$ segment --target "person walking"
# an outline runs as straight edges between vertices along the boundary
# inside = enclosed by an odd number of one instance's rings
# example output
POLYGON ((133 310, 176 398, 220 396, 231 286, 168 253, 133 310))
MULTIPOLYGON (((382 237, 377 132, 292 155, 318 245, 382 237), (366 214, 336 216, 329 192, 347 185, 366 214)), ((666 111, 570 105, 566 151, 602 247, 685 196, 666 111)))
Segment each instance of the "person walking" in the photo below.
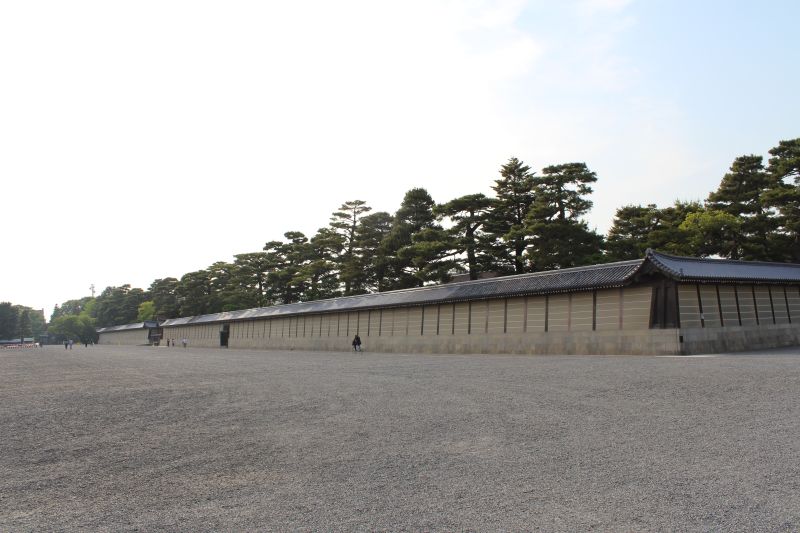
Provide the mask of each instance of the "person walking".
POLYGON ((352 341, 352 345, 355 352, 361 352, 361 341, 360 337, 357 333, 352 341))
POLYGON ((187 348, 188 343, 188 339, 184 337, 182 340, 182 342, 183 348, 187 348))
POLYGON ((68 349, 69 340, 68 342, 68 340, 64 340, 64 348, 67 349, 68 349))

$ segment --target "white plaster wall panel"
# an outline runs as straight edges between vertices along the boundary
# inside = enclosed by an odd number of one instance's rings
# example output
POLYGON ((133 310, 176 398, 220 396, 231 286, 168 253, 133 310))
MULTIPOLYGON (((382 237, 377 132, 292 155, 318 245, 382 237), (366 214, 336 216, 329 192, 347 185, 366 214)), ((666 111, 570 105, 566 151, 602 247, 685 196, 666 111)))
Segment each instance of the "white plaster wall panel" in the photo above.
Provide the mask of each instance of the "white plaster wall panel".
POLYGON ((620 317, 621 293, 620 289, 606 289, 597 291, 596 312, 596 331, 618 330, 620 327, 620 317))
POLYGON ((764 286, 755 286, 755 297, 758 316, 760 325, 764 325, 773 324, 773 319, 768 288, 764 286))
POLYGON ((454 321, 453 330, 455 335, 468 335, 469 319, 469 303, 465 302, 455 303, 454 312, 454 321))
POLYGON ((98 340, 98 344, 109 345, 137 345, 148 344, 148 329, 141 329, 139 330, 133 330, 101 333, 98 340))
POLYGON ((788 286, 786 289, 786 296, 788 300, 788 305, 791 319, 793 324, 800 324, 800 287, 796 286, 788 286))
POLYGON ((343 312, 339 314, 339 323, 338 325, 339 337, 346 339, 350 342, 355 334, 355 331, 357 323, 357 312, 343 312))
POLYGON ((395 331, 401 336, 408 336, 409 325, 408 314, 410 310, 408 307, 401 307, 395 314, 395 319, 394 323, 395 331))
POLYGON ((488 301, 488 321, 487 334, 502 334, 505 332, 506 320, 506 300, 502 298, 500 299, 493 299, 488 301))
POLYGON ((394 314, 393 332, 392 336, 401 337, 407 336, 408 326, 408 308, 396 308, 394 314))
POLYGON ((423 317, 423 336, 433 336, 437 335, 439 307, 438 305, 430 305, 424 306, 423 317))
POLYGON ((422 323, 422 307, 413 307, 408 309, 408 336, 417 336, 421 335, 422 323))
POLYGON ((699 304, 696 285, 692 284, 680 284, 678 292, 681 328, 701 328, 699 304))
POLYGON ((570 331, 592 331, 593 327, 593 309, 594 305, 593 298, 593 293, 575 293, 571 295, 572 299, 571 306, 570 331))
POLYGON ((648 329, 650 324, 650 318, 652 291, 652 287, 632 287, 623 289, 623 329, 628 330, 648 329))
POLYGON ((389 337, 393 336, 394 330, 395 309, 382 309, 382 319, 380 336, 384 336, 389 337))
POLYGON ((440 308, 439 319, 439 335, 452 335, 453 333, 455 304, 442 304, 440 308))
POLYGON ((772 297, 775 320, 776 324, 788 324, 789 322, 786 298, 783 287, 779 286, 773 286, 769 288, 772 297))
POLYGON ((753 287, 749 285, 738 285, 734 287, 737 295, 738 295, 739 308, 742 324, 744 326, 753 326, 757 325, 753 287))
POLYGON ((470 306, 471 317, 470 320, 470 334, 482 335, 486 333, 486 329, 488 316, 488 301, 473 301, 470 306))
POLYGON ((739 326, 739 317, 737 309, 736 295, 734 286, 728 285, 719 285, 719 295, 722 312, 723 323, 725 327, 739 326))
POLYGON ((377 337, 378 335, 380 324, 380 310, 372 310, 368 312, 370 313, 369 321, 368 336, 371 337, 377 337))
POLYGON ((700 285, 700 294, 702 305, 703 314, 705 321, 705 327, 708 328, 721 327, 721 323, 719 311, 719 305, 717 297, 716 286, 712 285, 700 285))
POLYGON ((533 296, 527 298, 527 320, 526 331, 529 333, 539 333, 545 331, 546 321, 546 306, 548 297, 544 296, 533 296))
POLYGON ((365 336, 369 328, 369 311, 363 311, 358 313, 358 322, 357 320, 358 327, 357 331, 360 337, 365 336))
POLYGON ((548 331, 553 332, 568 331, 569 321, 569 295, 565 294, 555 294, 549 296, 548 327, 548 331))
POLYGON ((517 297, 513 298, 509 298, 507 308, 507 332, 511 334, 519 334, 523 333, 524 329, 526 298, 522 297, 517 297))
POLYGON ((329 316, 329 338, 336 338, 340 337, 340 313, 331 313, 329 316))

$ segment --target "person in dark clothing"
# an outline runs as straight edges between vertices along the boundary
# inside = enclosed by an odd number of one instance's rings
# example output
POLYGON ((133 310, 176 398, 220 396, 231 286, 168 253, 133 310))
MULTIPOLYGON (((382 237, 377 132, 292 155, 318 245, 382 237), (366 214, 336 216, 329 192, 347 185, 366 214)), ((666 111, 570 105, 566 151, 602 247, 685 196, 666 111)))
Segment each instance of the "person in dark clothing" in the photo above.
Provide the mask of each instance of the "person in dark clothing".
POLYGON ((361 351, 361 340, 358 334, 356 334, 352 342, 352 345, 354 349, 354 351, 359 352, 361 351))

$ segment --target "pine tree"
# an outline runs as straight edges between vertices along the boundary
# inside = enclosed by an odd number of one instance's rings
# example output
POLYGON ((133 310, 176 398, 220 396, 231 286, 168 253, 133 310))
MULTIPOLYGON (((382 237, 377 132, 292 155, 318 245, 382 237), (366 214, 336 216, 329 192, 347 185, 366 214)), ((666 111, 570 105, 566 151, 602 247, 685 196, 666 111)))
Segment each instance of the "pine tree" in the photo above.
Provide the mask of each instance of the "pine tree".
POLYGON ((768 171, 773 180, 771 189, 764 194, 762 198, 765 207, 777 209, 780 216, 776 218, 778 229, 776 236, 776 259, 800 263, 800 138, 790 140, 780 141, 779 145, 769 151, 770 155, 768 171))
POLYGON ((334 297, 340 295, 339 267, 336 261, 342 248, 342 237, 330 228, 321 228, 302 249, 300 261, 302 266, 292 281, 294 285, 303 287, 303 292, 300 296, 301 301, 308 301, 334 297))
POLYGON ((503 272, 521 273, 525 271, 524 255, 528 242, 528 235, 525 231, 525 219, 535 197, 534 186, 534 172, 519 159, 511 157, 507 163, 501 166, 500 177, 492 188, 495 192, 496 198, 485 226, 486 232, 490 240, 495 261, 493 269, 503 272))
POLYGON ((643 257, 645 252, 650 245, 651 234, 659 225, 659 211, 655 204, 648 204, 647 206, 629 205, 617 209, 612 226, 609 231, 606 243, 607 258, 613 261, 618 261, 636 259, 643 257))
POLYGON ((375 292, 387 290, 387 277, 389 268, 390 258, 387 254, 388 250, 383 244, 391 231, 394 223, 394 218, 391 214, 384 212, 376 212, 361 218, 357 231, 356 246, 357 251, 356 256, 359 261, 359 267, 363 273, 363 286, 354 286, 353 290, 365 292, 375 292))
POLYGON ((177 290, 179 283, 176 278, 168 277, 169 278, 157 279, 152 282, 148 290, 155 307, 155 316, 161 319, 175 318, 180 316, 180 308, 178 300, 177 290))
POLYGON ((774 233, 777 228, 776 220, 762 202, 762 197, 766 191, 774 188, 775 181, 763 166, 763 158, 754 154, 737 158, 722 179, 718 189, 710 194, 706 203, 707 209, 727 213, 741 221, 740 234, 735 245, 731 247, 731 243, 721 243, 717 249, 707 249, 709 253, 718 254, 735 259, 758 260, 769 260, 772 256, 770 246, 774 233))
POLYGON ((482 230, 488 219, 493 203, 491 199, 482 194, 473 194, 457 198, 435 208, 435 213, 440 216, 448 217, 453 223, 450 232, 458 253, 466 253, 467 269, 472 280, 477 279, 482 266, 491 265, 491 248, 482 230))
POLYGON ((545 167, 541 176, 536 178, 534 187, 535 197, 525 222, 524 233, 529 236, 530 246, 527 253, 532 269, 537 271, 585 265, 602 261, 603 237, 589 229, 587 224, 579 218, 591 209, 592 203, 586 196, 592 193, 591 184, 597 181, 595 173, 590 171, 584 163, 570 163, 545 167))
POLYGON ((13 338, 17 333, 18 312, 10 302, 0 302, 0 340, 8 340, 13 338))
POLYGON ((696 245, 697 237, 689 234, 689 230, 680 227, 690 214, 705 211, 698 202, 686 202, 676 201, 674 205, 659 209, 653 203, 646 206, 626 206, 618 209, 606 243, 607 259, 615 261, 641 258, 648 248, 672 254, 692 256, 701 254, 696 245))
POLYGON ((332 214, 330 226, 340 236, 342 249, 341 254, 336 260, 339 270, 339 277, 344 286, 344 295, 362 293, 365 282, 364 277, 364 271, 360 268, 361 264, 360 257, 358 257, 357 238, 358 227, 361 220, 371 209, 364 201, 354 200, 343 203, 338 210, 332 214))
POLYGON ((414 235, 424 230, 438 228, 433 210, 435 203, 428 192, 421 188, 413 188, 406 193, 400 207, 394 217, 392 227, 388 235, 382 241, 379 252, 386 261, 383 290, 392 290, 419 286, 423 283, 418 274, 422 265, 414 259, 418 253, 425 255, 431 250, 426 251, 422 248, 412 249, 414 235))

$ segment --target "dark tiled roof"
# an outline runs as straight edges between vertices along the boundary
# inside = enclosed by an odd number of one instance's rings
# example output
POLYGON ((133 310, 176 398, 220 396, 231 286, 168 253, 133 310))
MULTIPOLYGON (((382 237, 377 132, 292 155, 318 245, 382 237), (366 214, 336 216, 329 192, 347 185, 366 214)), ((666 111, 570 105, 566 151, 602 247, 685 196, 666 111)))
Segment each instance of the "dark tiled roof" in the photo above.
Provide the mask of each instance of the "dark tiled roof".
POLYGON ((130 324, 100 328, 97 328, 97 333, 105 333, 118 331, 122 331, 142 329, 146 329, 158 327, 158 323, 153 321, 149 321, 145 322, 141 322, 130 324))
POLYGON ((623 286, 638 270, 645 260, 629 261, 527 274, 385 292, 291 304, 167 320, 161 325, 171 326, 302 314, 365 310, 369 309, 444 303, 512 296, 543 294, 623 286))
POLYGON ((717 282, 746 281, 776 283, 800 283, 800 265, 788 263, 778 263, 756 262, 705 258, 679 257, 648 250, 645 259, 651 263, 656 269, 668 276, 680 281, 717 282))
POLYGON ((635 276, 645 266, 668 277, 681 281, 712 282, 731 282, 800 283, 800 265, 776 263, 763 263, 673 256, 648 250, 644 259, 590 266, 448 284, 307 302, 173 319, 163 322, 163 327, 304 314, 366 310, 370 309, 445 303, 515 296, 547 294, 624 286, 632 282, 635 276))

